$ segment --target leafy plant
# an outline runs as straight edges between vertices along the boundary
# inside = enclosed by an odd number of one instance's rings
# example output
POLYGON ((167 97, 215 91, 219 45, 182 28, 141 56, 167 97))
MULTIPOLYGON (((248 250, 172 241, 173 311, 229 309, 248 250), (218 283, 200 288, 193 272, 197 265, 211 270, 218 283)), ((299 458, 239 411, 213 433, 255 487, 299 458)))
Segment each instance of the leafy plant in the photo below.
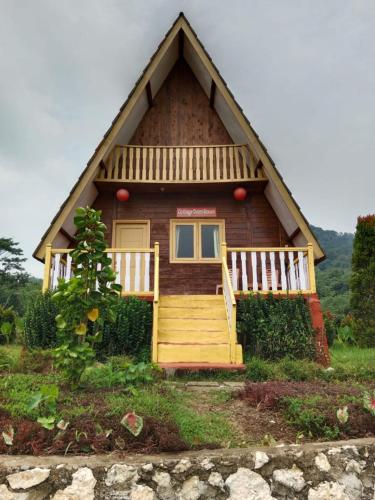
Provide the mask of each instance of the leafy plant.
POLYGON ((123 385, 128 390, 133 390, 137 385, 152 382, 154 379, 158 369, 155 365, 142 362, 137 364, 130 362, 125 362, 118 366, 117 366, 109 362, 104 365, 89 368, 84 375, 83 380, 85 383, 87 378, 88 383, 97 387, 112 387, 116 385, 123 385))
POLYGON ((339 408, 336 413, 337 418, 340 423, 344 425, 345 424, 348 422, 349 416, 348 407, 346 406, 342 407, 344 408, 339 408))
POLYGON ((343 325, 338 328, 337 333, 337 341, 341 343, 342 344, 346 344, 351 345, 356 344, 356 341, 353 330, 349 325, 343 325))
POLYGON ((375 416, 375 390, 371 393, 367 391, 364 393, 363 400, 363 407, 368 411, 374 416, 375 416))
POLYGON ((12 307, 5 307, 0 304, 0 344, 8 343, 14 340, 16 332, 16 322, 17 316, 12 307))
POLYGON ((60 344, 55 350, 56 366, 62 369, 69 382, 72 389, 76 389, 86 367, 90 366, 95 358, 95 344, 102 340, 103 327, 106 322, 115 322, 114 308, 121 286, 115 283, 116 275, 111 266, 111 260, 105 252, 106 246, 104 235, 106 227, 100 220, 101 212, 88 208, 77 208, 74 222, 77 228, 76 237, 77 243, 75 248, 71 253, 74 276, 68 281, 60 279, 57 291, 53 297, 60 312, 56 318, 56 322, 60 344))
POLYGON ((132 434, 136 437, 140 434, 143 428, 143 419, 141 416, 137 415, 133 412, 129 412, 122 418, 120 423, 132 434))
POLYGON ((55 385, 43 385, 38 392, 33 395, 30 402, 29 407, 31 409, 38 409, 39 415, 37 422, 41 424, 45 428, 49 430, 53 429, 55 424, 57 409, 57 401, 59 393, 59 388, 55 385))
POLYGON ((26 346, 30 349, 40 348, 43 349, 55 347, 57 340, 56 334, 57 330, 55 317, 58 313, 58 310, 54 301, 53 301, 51 292, 49 291, 44 293, 40 292, 35 296, 34 300, 29 302, 24 319, 24 333, 26 346))

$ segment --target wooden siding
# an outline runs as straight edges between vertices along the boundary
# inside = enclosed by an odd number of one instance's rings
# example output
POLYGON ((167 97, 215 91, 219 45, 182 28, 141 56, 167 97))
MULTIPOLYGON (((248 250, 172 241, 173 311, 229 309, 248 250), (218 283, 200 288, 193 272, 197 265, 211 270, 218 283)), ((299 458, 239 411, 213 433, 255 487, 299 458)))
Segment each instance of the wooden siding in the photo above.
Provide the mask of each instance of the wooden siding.
POLYGON ((215 110, 210 107, 209 100, 189 66, 184 60, 179 60, 168 76, 157 94, 154 98, 153 105, 146 113, 129 143, 140 145, 196 145, 219 144, 229 144, 233 142, 215 110))
POLYGON ((102 218, 107 227, 106 240, 112 242, 112 221, 117 219, 134 220, 150 220, 150 243, 152 247, 157 240, 160 244, 160 294, 215 294, 216 285, 221 283, 221 264, 178 264, 169 262, 169 243, 170 219, 176 218, 176 207, 217 207, 217 218, 225 220, 226 243, 231 247, 281 247, 289 243, 286 234, 273 210, 266 199, 263 193, 252 193, 246 203, 239 203, 234 201, 230 191, 216 192, 205 192, 201 191, 197 193, 192 192, 178 193, 147 193, 135 192, 127 203, 118 203, 113 192, 101 192, 94 204, 94 208, 102 210, 102 218))

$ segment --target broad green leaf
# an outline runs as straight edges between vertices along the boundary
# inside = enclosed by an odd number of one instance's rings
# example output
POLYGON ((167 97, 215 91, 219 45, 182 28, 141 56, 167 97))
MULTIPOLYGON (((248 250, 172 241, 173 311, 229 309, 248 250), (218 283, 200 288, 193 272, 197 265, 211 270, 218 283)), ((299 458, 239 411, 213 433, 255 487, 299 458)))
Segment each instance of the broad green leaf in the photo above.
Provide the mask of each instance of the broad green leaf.
POLYGON ((37 420, 38 423, 44 428, 48 430, 52 430, 54 428, 55 418, 54 416, 51 416, 47 417, 39 417, 37 420))

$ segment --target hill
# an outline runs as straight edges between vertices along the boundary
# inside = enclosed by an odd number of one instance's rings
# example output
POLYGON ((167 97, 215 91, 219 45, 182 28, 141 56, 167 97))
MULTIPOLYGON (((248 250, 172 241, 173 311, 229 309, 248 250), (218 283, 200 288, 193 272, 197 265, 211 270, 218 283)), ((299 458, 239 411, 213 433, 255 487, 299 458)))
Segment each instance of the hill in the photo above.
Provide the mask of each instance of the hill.
POLYGON ((351 260, 354 235, 351 233, 341 233, 331 230, 325 230, 319 227, 311 226, 327 255, 326 260, 319 264, 316 269, 317 286, 322 305, 324 310, 329 310, 336 315, 343 316, 348 313, 350 309, 349 302, 349 284, 351 269, 351 260))

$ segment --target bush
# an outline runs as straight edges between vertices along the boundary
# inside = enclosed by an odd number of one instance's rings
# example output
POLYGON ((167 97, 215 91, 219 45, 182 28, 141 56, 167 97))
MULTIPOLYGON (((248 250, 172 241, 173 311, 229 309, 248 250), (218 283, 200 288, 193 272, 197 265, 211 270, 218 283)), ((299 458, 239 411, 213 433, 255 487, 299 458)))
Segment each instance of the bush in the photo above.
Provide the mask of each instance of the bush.
POLYGON ((97 348, 99 355, 105 356, 120 355, 125 355, 133 356, 138 359, 144 359, 150 356, 152 317, 152 309, 150 304, 145 301, 135 297, 129 297, 125 299, 119 298, 117 304, 114 308, 117 320, 113 323, 106 323, 103 330, 103 341, 99 344, 97 348))
POLYGON ((25 343, 28 348, 32 349, 39 348, 44 349, 54 347, 57 341, 56 336, 56 324, 55 319, 58 312, 57 308, 52 299, 52 295, 49 291, 44 293, 40 292, 35 298, 35 300, 29 303, 26 311, 24 324, 25 334, 25 343))
POLYGON ((306 360, 294 360, 289 358, 285 358, 279 362, 278 369, 283 373, 286 380, 301 381, 313 380, 319 377, 321 373, 321 369, 318 365, 313 362, 310 362, 306 360))
POLYGON ((238 321, 237 328, 240 340, 246 353, 258 356, 264 359, 276 360, 287 356, 296 359, 313 359, 315 354, 314 343, 314 331, 312 327, 308 308, 302 296, 295 298, 276 298, 271 294, 267 297, 252 294, 238 302, 238 321))
MULTIPOLYGON (((8 342, 14 341, 16 334, 16 322, 17 316, 12 307, 6 308, 0 305, 0 344, 10 343, 8 342), (2 334, 2 325, 9 325, 9 334, 2 334)), ((8 328, 4 327, 4 333, 8 328)))
POLYGON ((333 346, 337 333, 337 326, 335 316, 329 311, 325 311, 323 314, 325 330, 326 334, 327 340, 329 347, 333 346))
POLYGON ((247 366, 246 373, 246 379, 256 382, 260 382, 275 379, 275 366, 270 363, 259 358, 253 357, 249 362, 247 366))

